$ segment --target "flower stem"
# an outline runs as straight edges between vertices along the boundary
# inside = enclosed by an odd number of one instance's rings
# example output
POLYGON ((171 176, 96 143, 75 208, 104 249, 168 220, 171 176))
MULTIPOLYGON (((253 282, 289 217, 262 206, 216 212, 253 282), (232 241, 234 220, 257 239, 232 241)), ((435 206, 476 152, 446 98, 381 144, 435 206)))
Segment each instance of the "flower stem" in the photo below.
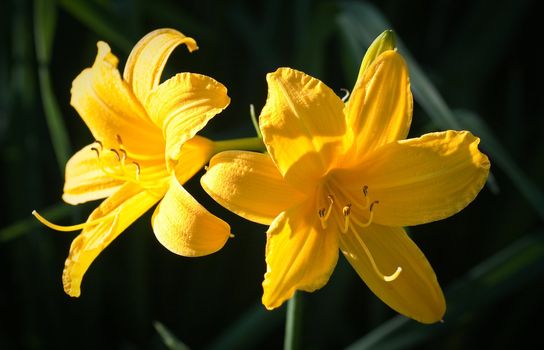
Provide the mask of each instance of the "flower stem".
POLYGON ((214 154, 224 151, 231 150, 242 150, 264 152, 266 149, 262 139, 258 137, 252 137, 246 138, 233 139, 218 141, 214 141, 215 147, 214 154))
POLYGON ((301 323, 302 313, 302 294, 299 292, 295 292, 294 296, 288 301, 287 307, 286 322, 284 342, 284 350, 295 350, 300 348, 300 334, 302 322, 301 323))

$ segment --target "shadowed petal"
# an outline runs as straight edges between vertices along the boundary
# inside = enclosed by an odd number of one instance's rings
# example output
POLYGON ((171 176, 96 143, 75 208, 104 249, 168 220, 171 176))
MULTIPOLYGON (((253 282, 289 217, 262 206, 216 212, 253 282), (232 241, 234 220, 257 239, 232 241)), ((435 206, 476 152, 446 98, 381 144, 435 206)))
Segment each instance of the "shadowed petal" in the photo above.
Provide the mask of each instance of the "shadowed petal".
POLYGON ((86 227, 74 240, 71 245, 69 255, 66 260, 62 278, 65 292, 71 296, 76 297, 80 296, 80 287, 83 276, 93 261, 113 240, 160 199, 135 184, 127 183, 111 196, 104 201, 89 217, 87 223, 99 220, 97 224, 86 227))
POLYGON ((301 201, 305 196, 285 181, 268 155, 254 152, 240 151, 228 151, 217 154, 211 159, 209 168, 206 173, 201 179, 202 186, 208 194, 224 207, 249 220, 263 224, 270 225, 274 218, 289 207, 301 201))
POLYGON ((261 300, 267 309, 273 309, 279 307, 286 300, 292 297, 296 290, 301 290, 311 292, 320 288, 326 284, 335 267, 338 256, 338 239, 337 232, 322 230, 318 216, 311 205, 301 204, 280 214, 272 223, 267 233, 266 259, 267 270, 263 284, 264 293, 261 300))
POLYGON ((356 228, 345 234, 340 234, 340 248, 347 259, 371 290, 381 299, 392 308, 398 312, 423 323, 433 323, 441 320, 445 312, 445 300, 432 268, 423 254, 401 227, 391 227, 376 225, 372 225, 366 228, 356 228), (376 274, 367 255, 364 250, 363 243, 367 246, 380 270, 386 274, 392 273, 399 267, 403 268, 400 274, 394 281, 386 282, 376 274))
POLYGON ((171 183, 169 188, 164 198, 157 207, 152 218, 152 224, 154 232, 159 242, 169 250, 179 255, 192 257, 207 255, 215 252, 222 248, 226 242, 230 234, 230 229, 229 225, 209 212, 192 197, 181 185, 178 181, 175 176, 172 176, 171 183))

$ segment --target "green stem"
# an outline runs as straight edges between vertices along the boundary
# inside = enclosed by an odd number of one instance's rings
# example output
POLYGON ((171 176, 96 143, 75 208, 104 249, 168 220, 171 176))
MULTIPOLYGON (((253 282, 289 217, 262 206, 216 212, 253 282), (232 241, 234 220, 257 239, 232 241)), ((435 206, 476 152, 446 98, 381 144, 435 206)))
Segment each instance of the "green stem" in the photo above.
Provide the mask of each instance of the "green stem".
POLYGON ((301 323, 302 313, 302 294, 299 292, 295 292, 294 296, 288 301, 287 308, 286 323, 284 343, 284 350, 294 350, 300 348, 300 336, 302 321, 301 323))
POLYGON ((242 150, 263 152, 267 151, 261 138, 257 137, 251 137, 249 138, 244 138, 234 139, 219 141, 214 141, 215 147, 214 154, 224 151, 231 150, 242 150))

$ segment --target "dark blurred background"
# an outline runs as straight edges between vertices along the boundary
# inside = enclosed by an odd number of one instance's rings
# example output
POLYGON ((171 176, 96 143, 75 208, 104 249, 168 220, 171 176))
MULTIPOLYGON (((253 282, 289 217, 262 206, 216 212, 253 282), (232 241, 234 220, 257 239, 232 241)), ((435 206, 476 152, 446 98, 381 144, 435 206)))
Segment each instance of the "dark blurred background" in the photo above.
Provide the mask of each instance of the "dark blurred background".
POLYGON ((58 223, 82 222, 97 203, 72 207, 61 202, 64 162, 75 151, 92 141, 90 133, 69 104, 71 81, 95 60, 97 40, 107 41, 123 65, 133 45, 148 32, 159 27, 172 27, 196 39, 201 49, 191 55, 179 48, 170 59, 164 78, 181 71, 201 72, 227 85, 232 101, 227 110, 212 120, 202 134, 214 139, 255 136, 248 110, 253 103, 258 113, 266 100, 265 74, 281 66, 295 67, 322 80, 341 95, 341 88, 352 89, 363 53, 373 38, 385 29, 394 28, 399 40, 399 49, 409 62, 416 105, 411 136, 442 129, 468 129, 482 138, 481 148, 492 158, 492 177, 476 200, 459 214, 441 222, 410 228, 410 234, 431 261, 447 297, 448 309, 443 323, 427 326, 397 315, 372 294, 342 257, 329 283, 319 291, 304 295, 302 349, 412 349, 516 348, 530 341, 544 346, 541 335, 544 285, 544 126, 542 96, 542 58, 537 52, 542 44, 541 14, 537 9, 537 1, 523 0, 312 1, 308 0, 251 1, 87 0, 3 0, 0 4, 0 306, 0 349, 185 349, 278 349, 283 345, 285 307, 268 313, 260 303, 266 227, 245 221, 217 206, 200 188, 197 175, 186 187, 209 209, 229 222, 235 235, 219 253, 194 259, 176 256, 162 247, 152 233, 149 213, 137 221, 99 256, 85 276, 80 299, 69 298, 62 290, 61 273, 69 245, 76 233, 58 233, 37 224, 30 214, 34 208, 58 223))

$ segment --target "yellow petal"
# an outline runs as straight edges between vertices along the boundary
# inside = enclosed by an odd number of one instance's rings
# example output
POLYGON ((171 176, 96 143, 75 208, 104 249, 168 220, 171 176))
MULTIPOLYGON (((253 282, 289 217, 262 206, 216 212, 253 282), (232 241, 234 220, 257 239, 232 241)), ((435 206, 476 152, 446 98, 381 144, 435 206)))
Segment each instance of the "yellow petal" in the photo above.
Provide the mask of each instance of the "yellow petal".
POLYGON ((310 292, 320 288, 326 284, 335 267, 338 256, 338 236, 336 232, 322 230, 317 212, 313 210, 313 206, 303 205, 298 205, 282 213, 274 220, 267 233, 266 259, 267 270, 263 284, 264 293, 261 300, 267 309, 273 309, 279 307, 286 300, 292 297, 296 290, 302 290, 310 292))
POLYGON ((146 102, 146 108, 153 122, 161 129, 166 140, 166 155, 168 160, 177 160, 180 154, 181 146, 185 141, 193 137, 214 116, 226 108, 230 101, 225 87, 213 79, 203 75, 190 73, 180 73, 158 86, 149 96, 146 102))
POLYGON ((270 226, 273 219, 283 211, 306 198, 303 194, 289 184, 284 180, 269 156, 261 153, 242 151, 226 151, 216 155, 211 159, 209 168, 201 180, 202 187, 215 200, 224 207, 249 220, 270 226))
POLYGON ((174 166, 175 173, 179 183, 183 185, 187 181, 192 177, 208 163, 214 151, 214 142, 208 139, 197 135, 183 144, 179 159, 174 166))
POLYGON ((109 177, 102 169, 98 160, 97 153, 91 149, 97 145, 88 145, 79 151, 67 162, 66 167, 63 200, 68 203, 74 205, 93 200, 104 198, 113 194, 123 182, 123 181, 109 177))
POLYGON ((351 159, 356 159, 380 146, 406 137, 410 128, 413 104, 407 68, 405 61, 396 51, 389 50, 382 53, 357 81, 347 105, 347 118, 352 131, 353 145, 354 154, 350 154, 351 159))
POLYGON ((88 126, 95 139, 101 141, 106 149, 113 148, 119 148, 119 135, 124 147, 131 152, 145 155, 156 154, 163 154, 164 143, 160 129, 155 126, 147 116, 143 108, 131 91, 128 85, 121 78, 117 69, 118 59, 111 53, 108 45, 103 42, 98 42, 98 54, 92 68, 85 69, 73 82, 71 92, 71 103, 88 126))
POLYGON ((230 234, 230 229, 229 225, 209 212, 192 197, 181 185, 174 175, 172 177, 169 188, 164 198, 157 207, 152 218, 152 224, 154 232, 159 242, 169 250, 179 255, 193 257, 207 255, 215 252, 222 248, 226 242, 230 234))
POLYGON ((391 227, 376 225, 372 225, 366 228, 357 228, 345 234, 340 234, 340 247, 343 253, 359 275, 373 292, 388 305, 398 312, 423 323, 433 323, 441 320, 445 312, 445 300, 432 268, 423 254, 401 227, 391 227), (373 269, 367 255, 364 250, 363 243, 369 249, 379 269, 386 274, 393 273, 398 267, 402 267, 402 272, 395 280, 387 282, 378 276, 373 269))
POLYGON ((143 104, 151 90, 159 84, 164 67, 171 53, 178 45, 185 44, 190 53, 198 49, 197 45, 194 39, 187 37, 181 33, 173 29, 166 28, 152 31, 141 39, 133 49, 127 61, 123 75, 124 79, 131 85, 134 93, 143 104))
POLYGON ((488 158, 478 150, 479 139, 466 131, 448 131, 426 134, 419 138, 404 140, 388 144, 368 155, 358 168, 351 171, 339 181, 357 192, 367 184, 369 198, 373 201, 380 201, 373 210, 374 222, 392 226, 408 226, 421 224, 446 218, 460 211, 474 199, 485 183, 488 175, 490 164, 488 158))
POLYGON ((103 202, 98 208, 94 210, 87 221, 88 223, 108 216, 110 219, 101 221, 95 225, 91 225, 83 230, 74 240, 71 245, 69 255, 66 260, 62 278, 65 292, 70 296, 77 297, 80 295, 80 287, 83 276, 96 257, 121 233, 139 217, 158 201, 160 197, 155 196, 145 191, 140 187, 134 184, 129 183, 124 185, 110 197, 103 202))
POLYGON ((267 148, 272 158, 287 181, 300 188, 309 188, 335 163, 337 156, 342 150, 342 138, 346 131, 345 119, 343 115, 343 103, 330 88, 317 79, 311 77, 302 72, 287 68, 280 68, 275 72, 267 75, 268 89, 268 98, 260 116, 260 125, 267 148))

